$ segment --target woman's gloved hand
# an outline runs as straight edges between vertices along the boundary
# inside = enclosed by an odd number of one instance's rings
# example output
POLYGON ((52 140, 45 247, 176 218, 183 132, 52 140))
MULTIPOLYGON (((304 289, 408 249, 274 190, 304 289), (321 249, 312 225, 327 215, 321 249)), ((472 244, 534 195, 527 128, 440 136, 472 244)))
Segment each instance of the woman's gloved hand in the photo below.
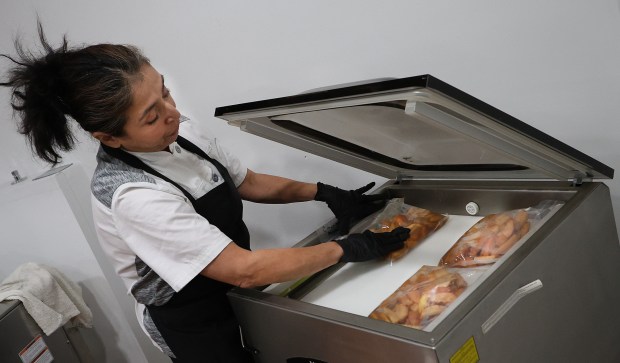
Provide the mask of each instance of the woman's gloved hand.
POLYGON ((378 210, 384 206, 385 201, 389 197, 382 195, 364 195, 364 193, 370 190, 375 184, 374 182, 355 190, 351 190, 347 191, 336 187, 318 182, 317 185, 317 192, 314 200, 326 202, 328 206, 337 219, 336 230, 341 235, 348 233, 352 223, 378 210))
POLYGON ((362 233, 351 234, 340 240, 334 241, 340 245, 344 252, 343 256, 341 257, 340 262, 362 262, 382 257, 395 250, 402 248, 405 240, 409 238, 410 229, 403 227, 399 227, 389 232, 379 233, 374 233, 367 230, 362 233))

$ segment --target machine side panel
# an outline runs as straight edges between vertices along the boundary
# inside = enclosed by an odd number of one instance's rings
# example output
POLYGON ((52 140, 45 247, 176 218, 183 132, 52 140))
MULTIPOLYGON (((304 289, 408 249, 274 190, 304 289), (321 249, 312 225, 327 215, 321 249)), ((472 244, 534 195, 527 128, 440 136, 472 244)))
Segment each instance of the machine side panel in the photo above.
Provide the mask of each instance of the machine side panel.
POLYGON ((453 329, 436 347, 440 362, 449 362, 450 357, 473 335, 481 362, 620 362, 620 347, 617 343, 620 339, 620 288, 620 248, 608 188, 602 183, 595 190, 573 209, 569 215, 558 223, 544 227, 550 229, 546 238, 453 329), (494 325, 484 334, 481 327, 516 290, 539 279, 544 287, 522 298, 494 325))

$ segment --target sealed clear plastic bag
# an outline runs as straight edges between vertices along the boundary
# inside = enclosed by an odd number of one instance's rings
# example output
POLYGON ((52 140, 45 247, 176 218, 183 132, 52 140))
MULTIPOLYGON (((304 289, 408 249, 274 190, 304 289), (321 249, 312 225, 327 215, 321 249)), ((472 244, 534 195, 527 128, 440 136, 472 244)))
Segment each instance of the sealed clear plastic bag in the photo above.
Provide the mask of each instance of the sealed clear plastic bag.
POLYGON ((438 264, 453 267, 467 267, 484 265, 494 263, 519 241, 532 229, 538 226, 543 218, 553 209, 562 203, 558 201, 546 200, 534 207, 512 210, 485 216, 460 237, 441 259, 438 264))
POLYGON ((369 229, 373 232, 388 232, 400 226, 405 227, 410 229, 410 235, 403 248, 390 253, 386 258, 392 261, 400 259, 429 235, 441 227, 446 223, 448 216, 413 206, 405 204, 403 198, 396 198, 390 200, 374 219, 370 225, 369 229))
POLYGON ((422 329, 435 319, 455 300, 463 293, 469 284, 482 274, 482 270, 476 269, 453 269, 442 266, 430 266, 424 265, 376 308, 372 312, 369 317, 374 319, 407 326, 418 329, 422 329))

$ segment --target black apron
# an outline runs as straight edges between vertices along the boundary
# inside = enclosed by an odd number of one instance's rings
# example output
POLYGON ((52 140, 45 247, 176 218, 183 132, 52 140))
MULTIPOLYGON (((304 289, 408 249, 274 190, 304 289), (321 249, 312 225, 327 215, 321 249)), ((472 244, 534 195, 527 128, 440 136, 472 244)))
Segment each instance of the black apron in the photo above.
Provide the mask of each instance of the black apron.
MULTIPOLYGON (((153 321, 167 344, 175 355, 174 362, 220 362, 224 363, 253 362, 250 354, 242 349, 238 325, 226 295, 231 285, 205 277, 199 274, 162 306, 146 306, 153 321)), ((216 160, 212 159, 202 150, 179 135, 176 142, 182 147, 207 160, 213 164, 224 179, 224 182, 197 200, 175 182, 151 168, 138 158, 121 150, 101 145, 107 153, 131 166, 145 171, 171 183, 181 190, 191 202, 196 212, 213 224, 242 248, 249 250, 249 232, 242 218, 243 209, 241 198, 226 168, 216 160)))

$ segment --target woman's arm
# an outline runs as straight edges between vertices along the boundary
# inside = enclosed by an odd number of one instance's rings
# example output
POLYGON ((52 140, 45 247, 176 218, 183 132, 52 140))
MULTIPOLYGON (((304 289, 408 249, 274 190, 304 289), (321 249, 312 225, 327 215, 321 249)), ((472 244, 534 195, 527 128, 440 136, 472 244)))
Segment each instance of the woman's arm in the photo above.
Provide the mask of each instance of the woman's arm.
POLYGON ((272 175, 256 173, 249 169, 244 180, 238 189, 242 199, 254 202, 265 203, 286 203, 299 202, 313 200, 317 191, 317 185, 314 183, 306 183, 272 175))
POLYGON ((309 247, 273 249, 268 249, 253 251, 246 250, 231 242, 200 274, 213 279, 241 287, 251 287, 292 280, 312 274, 337 263, 343 255, 343 249, 335 242, 328 242, 309 247))
POLYGON ((213 261, 201 272, 204 276, 241 287, 250 287, 291 280, 309 275, 339 262, 357 262, 366 261, 384 256, 392 251, 402 248, 405 240, 409 237, 410 229, 399 227, 389 232, 379 233, 368 231, 357 234, 350 234, 345 238, 308 247, 258 250, 254 251, 245 250, 239 247, 233 242, 229 243, 213 261))

